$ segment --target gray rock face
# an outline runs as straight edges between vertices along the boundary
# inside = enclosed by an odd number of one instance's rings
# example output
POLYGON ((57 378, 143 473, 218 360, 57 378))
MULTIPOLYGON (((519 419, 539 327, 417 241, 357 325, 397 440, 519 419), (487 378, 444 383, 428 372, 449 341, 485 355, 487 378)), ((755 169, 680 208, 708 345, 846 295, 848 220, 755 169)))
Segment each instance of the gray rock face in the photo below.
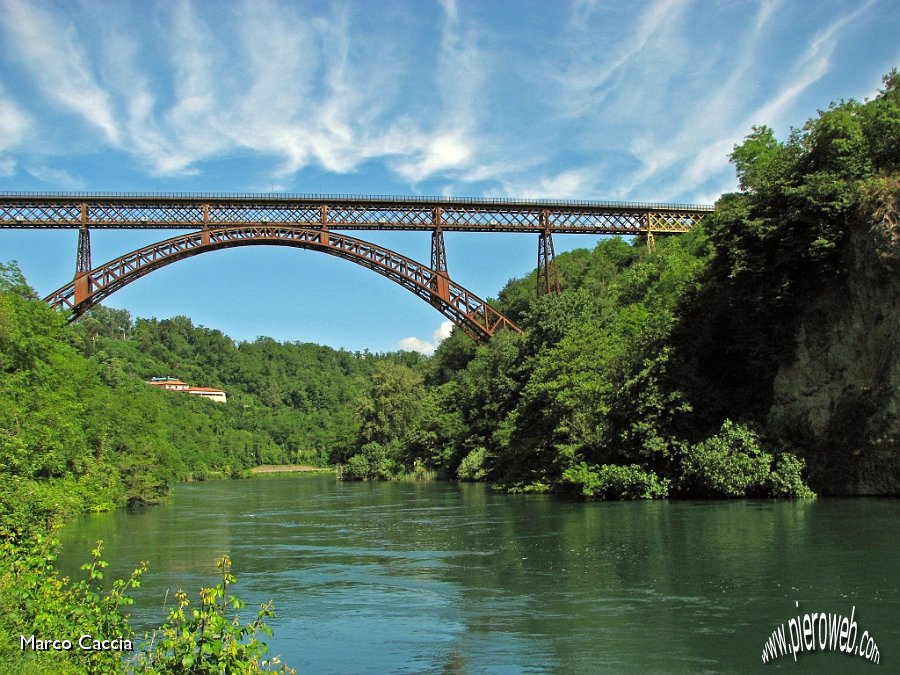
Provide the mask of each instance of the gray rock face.
POLYGON ((811 448, 808 464, 815 468, 810 481, 828 494, 900 494, 900 223, 896 185, 890 198, 852 230, 846 255, 847 276, 824 291, 802 315, 793 361, 781 367, 775 379, 773 403, 767 418, 768 430, 788 444, 792 442, 811 448))

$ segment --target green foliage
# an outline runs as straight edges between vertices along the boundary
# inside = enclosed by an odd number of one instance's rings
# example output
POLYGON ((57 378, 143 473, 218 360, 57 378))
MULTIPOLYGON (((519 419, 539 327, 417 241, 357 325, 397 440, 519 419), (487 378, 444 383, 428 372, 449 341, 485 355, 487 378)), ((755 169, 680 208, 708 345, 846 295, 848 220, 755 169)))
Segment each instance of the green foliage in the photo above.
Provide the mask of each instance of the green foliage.
POLYGON ((782 497, 811 498, 815 497, 815 493, 808 487, 803 477, 805 462, 794 454, 789 452, 783 452, 776 455, 772 468, 767 480, 768 493, 773 497, 782 497))
POLYGON ((367 389, 360 398, 358 408, 360 423, 359 438, 363 444, 374 442, 383 445, 387 445, 404 437, 419 418, 421 410, 421 404, 425 393, 421 376, 406 366, 388 361, 383 361, 378 363, 370 377, 367 389))
POLYGON ((398 359, 385 359, 376 363, 356 404, 356 439, 353 448, 344 459, 347 465, 344 477, 357 480, 388 479, 406 477, 419 479, 451 475, 455 470, 454 445, 466 426, 460 411, 451 409, 457 396, 458 385, 452 381, 426 389, 422 375, 398 359))
POLYGON ((74 583, 59 576, 53 565, 55 541, 42 530, 33 527, 27 541, 0 540, 0 634, 3 638, 0 647, 0 658, 8 663, 16 663, 21 672, 119 673, 124 670, 123 655, 127 655, 124 642, 134 637, 123 609, 134 602, 126 593, 140 585, 140 579, 147 567, 143 564, 126 579, 115 580, 108 590, 104 590, 104 570, 108 564, 102 557, 102 541, 91 552, 92 560, 81 568, 86 577, 74 583), (39 639, 68 639, 75 645, 82 636, 90 636, 90 641, 118 641, 119 650, 82 649, 77 646, 69 651, 50 650, 45 652, 21 650, 21 636, 33 636, 39 639))
POLYGON ((582 462, 565 470, 562 475, 562 485, 568 489, 574 489, 581 496, 588 499, 604 499, 627 500, 664 498, 668 496, 669 484, 668 479, 660 479, 655 473, 643 469, 635 464, 625 466, 605 464, 597 468, 582 462))
POLYGON ((774 377, 781 364, 794 353, 798 318, 819 294, 841 281, 847 265, 849 236, 855 228, 870 226, 858 214, 895 182, 900 160, 900 74, 892 70, 874 101, 836 103, 781 142, 768 127, 758 125, 732 155, 742 192, 721 197, 714 214, 688 234, 659 241, 655 251, 617 239, 604 240, 592 251, 577 251, 557 257, 564 292, 534 299, 534 275, 510 282, 500 293, 499 305, 525 329, 525 335, 501 334, 477 349, 464 345, 458 333, 439 348, 426 370, 425 414, 412 418, 404 433, 391 435, 389 456, 408 464, 411 457, 465 480, 487 480, 511 490, 540 489, 570 490, 588 498, 660 497, 670 491, 681 496, 811 496, 804 474, 821 475, 822 448, 794 446, 800 456, 764 444, 752 429, 763 427, 772 402, 774 377))
POLYGON ((757 434, 749 426, 726 420, 718 433, 686 450, 681 459, 682 470, 679 487, 682 492, 691 495, 713 497, 756 497, 760 496, 809 498, 815 496, 803 480, 804 462, 792 453, 782 452, 774 456, 765 450, 757 434))
POLYGON ((102 365, 111 382, 171 375, 193 384, 221 387, 228 392, 228 404, 214 405, 175 393, 163 393, 165 403, 160 412, 172 432, 166 439, 175 446, 184 472, 198 477, 211 474, 238 475, 256 464, 302 463, 325 465, 331 458, 340 460, 355 446, 353 406, 360 394, 361 384, 381 359, 419 365, 419 355, 390 354, 386 355, 356 354, 305 343, 280 343, 268 338, 237 344, 220 332, 193 325, 185 316, 162 320, 139 319, 131 325, 126 314, 102 311, 82 321, 87 349, 102 365))
POLYGON ((355 480, 389 480, 394 477, 398 469, 397 465, 392 457, 396 454, 396 446, 385 446, 375 441, 371 441, 362 446, 359 451, 349 458, 344 475, 347 478, 355 480))
MULTIPOLYGON (((743 343, 743 351, 749 362, 748 379, 764 380, 765 390, 779 361, 792 349, 798 311, 824 287, 839 280, 844 272, 846 243, 851 229, 858 226, 857 214, 863 199, 865 181, 873 177, 889 175, 900 168, 897 149, 900 144, 900 79, 895 70, 885 77, 885 88, 875 100, 862 103, 851 100, 830 106, 783 143, 776 142, 770 129, 758 126, 732 154, 743 192, 722 197, 710 222, 709 233, 717 253, 707 291, 728 314, 720 319, 734 324, 734 337, 743 343)), ((716 359, 724 347, 711 344, 699 346, 716 359)))
POLYGON ((32 299, 36 297, 36 293, 27 282, 16 261, 11 261, 7 263, 0 262, 0 293, 11 293, 24 298, 32 299))
MULTIPOLYGON (((104 571, 109 564, 102 558, 102 541, 91 552, 91 561, 80 568, 86 576, 76 582, 60 577, 54 566, 56 542, 42 523, 22 522, 14 537, 8 537, 10 515, 7 511, 0 522, 4 528, 0 546, 0 660, 18 673, 112 673, 134 672, 135 665, 145 673, 225 673, 295 672, 275 659, 263 659, 268 649, 258 634, 272 636, 264 620, 273 615, 271 602, 261 607, 254 622, 242 625, 235 611, 244 607, 244 602, 227 592, 236 579, 229 573, 230 561, 225 557, 217 563, 222 572, 222 582, 214 588, 200 589, 200 605, 192 609, 185 593, 178 591, 168 622, 156 631, 143 651, 131 652, 139 646, 124 610, 134 602, 127 593, 138 587, 147 568, 144 562, 127 578, 107 582, 104 571), (41 651, 21 648, 21 636, 72 641, 74 649, 41 651), (81 649, 78 642, 85 635, 88 643, 107 641, 113 649, 81 649)), ((35 502, 31 514, 43 512, 46 506, 35 502)), ((60 514, 57 510, 50 520, 55 522, 60 514)))
POLYGON ((460 480, 467 481, 479 481, 484 480, 487 476, 487 472, 484 466, 487 455, 487 451, 480 447, 473 450, 462 459, 457 470, 457 475, 460 480))
POLYGON ((773 164, 779 158, 779 154, 783 147, 775 138, 773 130, 766 126, 753 126, 751 134, 747 136, 741 145, 735 147, 731 155, 731 160, 735 166, 740 186, 744 190, 750 190, 769 185, 770 174, 775 172, 773 164))
POLYGON ((719 433, 690 448, 681 460, 682 468, 681 487, 684 492, 694 495, 713 497, 735 497, 758 496, 764 494, 772 458, 761 450, 758 436, 746 426, 725 420, 719 433))
POLYGON ((263 659, 269 648, 257 635, 271 636, 272 632, 263 620, 274 616, 272 604, 268 603, 261 606, 254 621, 243 625, 237 613, 230 617, 229 612, 243 609, 246 603, 229 593, 229 587, 238 581, 230 572, 231 561, 226 555, 216 563, 222 574, 222 581, 216 587, 200 589, 200 604, 192 608, 186 593, 180 591, 175 594, 176 606, 170 610, 168 622, 153 634, 148 650, 139 655, 137 663, 143 673, 230 673, 295 672, 275 658, 269 660, 263 659))

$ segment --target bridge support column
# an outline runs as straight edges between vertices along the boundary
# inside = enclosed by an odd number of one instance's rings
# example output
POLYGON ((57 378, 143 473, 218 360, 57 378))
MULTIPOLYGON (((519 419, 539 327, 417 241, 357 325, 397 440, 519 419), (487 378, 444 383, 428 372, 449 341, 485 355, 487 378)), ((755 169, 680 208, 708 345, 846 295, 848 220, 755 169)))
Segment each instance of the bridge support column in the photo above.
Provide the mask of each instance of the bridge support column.
POLYGON ((81 222, 80 222, 75 274, 76 278, 86 273, 92 269, 91 260, 91 256, 90 239, 88 227, 88 205, 82 202, 81 207, 81 222))
POLYGON ((641 229, 642 233, 648 251, 652 253, 654 251, 655 243, 654 233, 652 228, 653 224, 653 214, 648 212, 640 215, 641 229))
POLYGON ((76 266, 74 278, 74 299, 76 303, 84 301, 90 293, 90 279, 88 272, 92 269, 90 239, 89 230, 87 226, 88 218, 88 209, 87 204, 81 204, 81 224, 79 231, 78 244, 76 258, 76 266))
POLYGON ((438 299, 448 302, 450 298, 449 291, 449 277, 446 253, 442 227, 442 211, 441 207, 435 207, 433 214, 433 224, 431 252, 431 268, 435 273, 430 286, 434 297, 432 304, 436 303, 438 299))
POLYGON ((546 209, 541 214, 541 222, 545 229, 539 234, 538 247, 538 256, 536 286, 536 291, 538 298, 542 295, 552 293, 557 294, 561 292, 558 270, 556 265, 554 247, 548 222, 549 218, 546 209))
POLYGON ((203 224, 201 231, 201 245, 205 246, 210 243, 209 220, 209 204, 204 203, 202 207, 203 224))
POLYGON ((89 230, 86 226, 82 226, 79 230, 78 244, 75 275, 76 278, 87 273, 91 270, 91 251, 89 230))

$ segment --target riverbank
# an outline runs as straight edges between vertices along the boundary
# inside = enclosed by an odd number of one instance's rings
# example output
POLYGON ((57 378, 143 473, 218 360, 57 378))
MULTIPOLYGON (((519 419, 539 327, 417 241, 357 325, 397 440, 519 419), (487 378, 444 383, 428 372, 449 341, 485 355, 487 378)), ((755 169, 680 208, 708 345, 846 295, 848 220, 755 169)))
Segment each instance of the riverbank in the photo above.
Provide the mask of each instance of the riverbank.
POLYGON ((283 473, 300 473, 304 472, 325 473, 335 473, 335 467, 320 467, 309 465, 291 464, 289 465, 262 465, 251 468, 248 472, 252 475, 260 474, 283 473))

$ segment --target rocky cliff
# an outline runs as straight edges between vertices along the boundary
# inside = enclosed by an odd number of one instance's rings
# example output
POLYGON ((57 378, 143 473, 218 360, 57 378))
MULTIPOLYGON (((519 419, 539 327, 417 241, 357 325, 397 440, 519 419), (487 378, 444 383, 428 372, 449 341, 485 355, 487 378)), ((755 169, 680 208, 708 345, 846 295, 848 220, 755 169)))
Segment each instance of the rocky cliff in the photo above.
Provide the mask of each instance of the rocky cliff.
POLYGON ((846 272, 803 310, 793 360, 781 366, 774 381, 773 403, 766 422, 770 432, 787 444, 805 448, 811 470, 811 483, 824 494, 900 494, 900 216, 900 181, 896 177, 879 181, 852 227, 844 256, 846 272))

